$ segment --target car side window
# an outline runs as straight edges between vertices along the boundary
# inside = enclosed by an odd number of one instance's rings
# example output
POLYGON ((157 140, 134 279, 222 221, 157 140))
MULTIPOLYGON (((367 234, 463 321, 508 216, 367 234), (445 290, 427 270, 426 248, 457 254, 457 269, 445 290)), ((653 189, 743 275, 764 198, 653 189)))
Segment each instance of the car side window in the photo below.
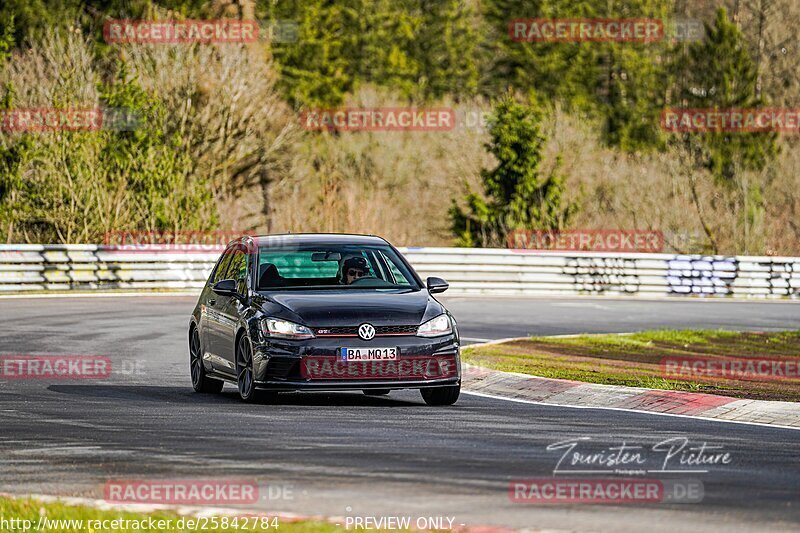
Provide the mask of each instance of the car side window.
POLYGON ((400 271, 395 263, 384 254, 382 253, 385 262, 389 267, 394 277, 394 282, 400 284, 409 284, 408 280, 400 271))
POLYGON ((227 277, 229 279, 235 279, 237 282, 237 292, 240 294, 245 294, 247 287, 247 255, 242 249, 237 249, 234 253, 228 270, 227 277))
POLYGON ((219 261, 217 266, 212 280, 212 284, 215 284, 221 280, 228 279, 226 276, 233 258, 233 248, 228 248, 223 252, 222 256, 219 261))

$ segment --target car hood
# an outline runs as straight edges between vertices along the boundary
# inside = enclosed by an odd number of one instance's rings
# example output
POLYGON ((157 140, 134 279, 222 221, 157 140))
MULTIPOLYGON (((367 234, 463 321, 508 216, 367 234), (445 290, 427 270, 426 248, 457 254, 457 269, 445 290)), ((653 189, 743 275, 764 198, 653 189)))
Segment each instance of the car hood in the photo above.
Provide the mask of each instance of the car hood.
POLYGON ((339 290, 295 291, 275 292, 263 296, 262 309, 268 315, 300 322, 311 327, 353 326, 366 322, 376 325, 417 325, 444 312, 444 308, 424 290, 400 291, 385 291, 344 289, 339 290))

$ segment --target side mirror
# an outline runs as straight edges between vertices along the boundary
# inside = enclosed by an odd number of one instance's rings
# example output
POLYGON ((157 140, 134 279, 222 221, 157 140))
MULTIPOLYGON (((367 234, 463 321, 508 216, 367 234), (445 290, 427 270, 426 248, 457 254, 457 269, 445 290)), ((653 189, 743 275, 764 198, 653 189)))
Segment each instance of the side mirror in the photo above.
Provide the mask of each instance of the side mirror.
POLYGON ((232 279, 226 279, 220 281, 213 285, 212 289, 216 294, 224 296, 237 296, 237 284, 236 280, 232 279))
POLYGON ((430 293, 440 293, 445 291, 449 288, 449 284, 444 280, 440 278, 436 277, 427 277, 427 288, 430 293))

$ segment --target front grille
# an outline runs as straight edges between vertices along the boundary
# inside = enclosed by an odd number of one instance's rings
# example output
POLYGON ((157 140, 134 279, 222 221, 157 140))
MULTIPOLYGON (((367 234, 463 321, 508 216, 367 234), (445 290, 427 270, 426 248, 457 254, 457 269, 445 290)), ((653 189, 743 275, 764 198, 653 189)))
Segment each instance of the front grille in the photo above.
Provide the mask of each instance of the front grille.
POLYGON ((406 326, 403 325, 399 326, 376 326, 376 335, 415 335, 417 331, 417 326, 406 326))
MULTIPOLYGON (((375 326, 376 336, 405 335, 415 335, 417 331, 417 325, 386 325, 384 326, 375 326)), ((344 327, 328 327, 316 328, 315 333, 318 336, 358 336, 358 326, 346 326, 344 327)))
POLYGON ((293 358, 271 357, 268 362, 266 373, 268 378, 279 378, 284 379, 288 377, 292 371, 298 360, 293 358))
POLYGON ((320 336, 348 336, 353 335, 357 336, 357 327, 327 327, 325 328, 317 328, 315 331, 316 334, 320 336))

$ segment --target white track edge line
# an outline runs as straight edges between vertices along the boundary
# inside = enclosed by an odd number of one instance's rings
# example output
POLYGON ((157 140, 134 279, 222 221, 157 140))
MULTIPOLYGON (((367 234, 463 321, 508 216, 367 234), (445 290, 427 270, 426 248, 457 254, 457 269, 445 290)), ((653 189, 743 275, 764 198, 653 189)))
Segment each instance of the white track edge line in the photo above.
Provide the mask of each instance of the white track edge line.
POLYGON ((769 428, 796 430, 800 430, 800 427, 744 421, 705 417, 694 415, 690 415, 640 410, 615 407, 593 406, 585 406, 540 402, 538 401, 507 397, 462 389, 461 393, 487 398, 534 405, 580 409, 599 409, 650 415, 665 416, 675 417, 714 422, 728 423, 750 425, 769 428))

